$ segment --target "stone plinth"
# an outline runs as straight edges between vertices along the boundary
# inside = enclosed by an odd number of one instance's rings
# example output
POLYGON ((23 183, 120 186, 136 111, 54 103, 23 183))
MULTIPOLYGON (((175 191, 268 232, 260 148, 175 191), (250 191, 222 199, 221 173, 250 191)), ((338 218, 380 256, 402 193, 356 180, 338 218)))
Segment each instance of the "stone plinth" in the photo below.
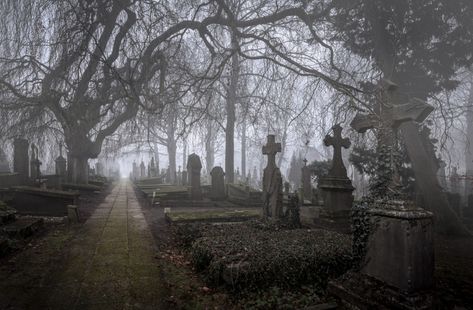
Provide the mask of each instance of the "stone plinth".
POLYGON ((348 178, 339 178, 327 176, 328 177, 321 178, 318 185, 319 191, 321 198, 324 202, 324 209, 327 215, 334 217, 343 217, 348 216, 351 209, 354 198, 352 194, 354 188, 351 182, 348 178))
POLYGON ((433 283, 434 261, 433 237, 432 233, 433 213, 420 209, 411 210, 391 209, 380 209, 369 209, 372 231, 368 241, 366 254, 363 267, 361 272, 384 282, 402 291, 409 293, 432 288, 433 283))

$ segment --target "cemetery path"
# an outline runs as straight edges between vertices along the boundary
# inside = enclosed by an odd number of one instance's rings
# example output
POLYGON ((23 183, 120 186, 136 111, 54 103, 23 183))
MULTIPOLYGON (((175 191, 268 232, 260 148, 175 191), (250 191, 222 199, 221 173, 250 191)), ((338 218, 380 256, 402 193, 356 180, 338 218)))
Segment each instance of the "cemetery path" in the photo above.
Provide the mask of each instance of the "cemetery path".
POLYGON ((42 299, 47 295, 46 304, 48 308, 93 309, 160 309, 163 291, 160 279, 160 271, 155 259, 157 252, 153 237, 146 221, 131 184, 125 181, 119 182, 105 200, 97 208, 80 230, 76 237, 70 243, 65 264, 53 272, 44 286, 44 290, 40 292, 42 299))

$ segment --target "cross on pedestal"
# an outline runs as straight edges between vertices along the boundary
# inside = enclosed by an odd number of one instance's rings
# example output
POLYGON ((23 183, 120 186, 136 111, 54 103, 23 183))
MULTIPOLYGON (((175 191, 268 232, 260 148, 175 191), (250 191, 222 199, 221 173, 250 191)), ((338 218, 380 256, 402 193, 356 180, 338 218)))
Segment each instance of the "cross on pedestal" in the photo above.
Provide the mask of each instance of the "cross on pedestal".
POLYGON ((347 178, 347 172, 342 159, 342 152, 341 154, 342 147, 348 149, 351 144, 349 138, 342 138, 341 131, 342 133, 342 127, 338 124, 332 127, 334 136, 326 135, 323 141, 324 141, 325 146, 333 146, 334 151, 333 158, 332 167, 329 173, 329 176, 344 178, 347 178))
POLYGON ((360 133, 363 133, 370 129, 374 128, 378 129, 378 152, 383 156, 388 156, 391 158, 380 158, 379 162, 386 162, 387 159, 391 164, 392 173, 391 178, 391 184, 385 184, 389 187, 397 186, 399 182, 398 168, 395 161, 393 150, 395 143, 395 132, 402 123, 410 121, 423 122, 434 109, 432 106, 417 98, 413 98, 404 103, 401 103, 403 99, 401 99, 402 95, 399 91, 397 85, 388 80, 382 80, 380 84, 382 102, 378 102, 375 108, 375 113, 367 114, 362 114, 358 113, 350 124, 353 129, 360 133), (388 155, 380 152, 382 147, 386 147, 389 153, 388 155))
POLYGON ((268 162, 267 167, 276 167, 276 163, 275 158, 277 153, 282 151, 281 150, 281 143, 275 143, 275 135, 268 135, 267 138, 267 143, 266 145, 262 147, 262 152, 263 154, 268 156, 268 162))
POLYGON ((383 80, 381 83, 381 88, 386 94, 386 102, 380 103, 376 106, 377 113, 365 114, 358 113, 350 124, 353 129, 360 133, 363 133, 370 129, 383 127, 390 130, 397 128, 401 123, 412 120, 418 122, 423 122, 434 109, 432 106, 417 98, 409 99, 407 103, 401 103, 401 94, 398 89, 398 86, 389 80, 383 80))
POLYGON ((306 158, 303 159, 304 165, 305 166, 307 166, 307 162, 308 162, 306 158))

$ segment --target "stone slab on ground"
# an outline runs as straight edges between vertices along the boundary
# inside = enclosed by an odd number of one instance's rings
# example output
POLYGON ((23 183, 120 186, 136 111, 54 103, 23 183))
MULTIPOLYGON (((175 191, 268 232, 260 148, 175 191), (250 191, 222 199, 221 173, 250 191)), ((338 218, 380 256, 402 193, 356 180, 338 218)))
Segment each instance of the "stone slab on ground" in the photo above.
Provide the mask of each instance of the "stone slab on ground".
POLYGON ((261 210, 250 210, 236 210, 228 211, 213 210, 205 211, 183 212, 174 212, 166 213, 165 216, 166 220, 170 223, 176 223, 199 222, 240 222, 258 218, 262 217, 261 216, 261 210))
POLYGON ((11 193, 12 197, 9 205, 17 210, 19 214, 33 215, 38 216, 67 216, 67 205, 78 205, 79 194, 75 192, 71 192, 55 190, 45 190, 32 187, 21 186, 19 187, 11 187, 11 193))

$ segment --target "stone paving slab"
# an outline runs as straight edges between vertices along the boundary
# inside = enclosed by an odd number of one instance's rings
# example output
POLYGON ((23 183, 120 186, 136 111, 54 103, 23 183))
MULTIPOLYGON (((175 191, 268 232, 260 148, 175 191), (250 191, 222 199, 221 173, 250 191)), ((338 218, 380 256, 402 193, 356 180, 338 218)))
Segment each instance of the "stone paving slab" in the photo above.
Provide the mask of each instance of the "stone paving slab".
POLYGON ((156 263, 157 251, 153 237, 145 219, 130 183, 124 181, 116 186, 105 200, 95 211, 81 229, 78 235, 70 244, 68 256, 69 258, 64 267, 54 273, 45 287, 45 292, 50 292, 46 304, 49 309, 119 309, 155 309, 159 308, 162 293, 160 277, 160 271, 156 263))

